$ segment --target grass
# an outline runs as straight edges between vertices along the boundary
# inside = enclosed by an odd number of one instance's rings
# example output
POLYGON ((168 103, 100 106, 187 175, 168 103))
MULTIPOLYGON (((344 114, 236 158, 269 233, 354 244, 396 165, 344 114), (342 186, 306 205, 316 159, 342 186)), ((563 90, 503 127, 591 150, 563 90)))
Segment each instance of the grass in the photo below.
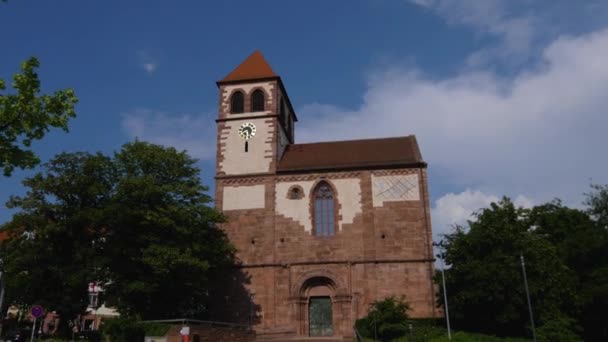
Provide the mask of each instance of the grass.
MULTIPOLYGON (((487 335, 473 333, 459 332, 452 333, 452 337, 451 341, 447 338, 447 332, 443 329, 434 329, 430 330, 426 333, 413 334, 410 336, 406 336, 396 339, 391 342, 529 342, 529 339, 515 338, 503 338, 487 335)), ((364 338, 364 342, 374 342, 373 339, 364 338)))

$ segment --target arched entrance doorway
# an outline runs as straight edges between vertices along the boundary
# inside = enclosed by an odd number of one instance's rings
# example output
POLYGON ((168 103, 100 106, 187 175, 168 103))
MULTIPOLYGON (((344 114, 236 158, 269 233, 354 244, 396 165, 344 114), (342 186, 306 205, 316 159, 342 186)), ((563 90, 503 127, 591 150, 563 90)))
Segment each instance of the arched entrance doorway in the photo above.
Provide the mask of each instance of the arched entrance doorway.
POLYGON ((334 337, 352 337, 352 327, 354 323, 351 318, 351 298, 340 274, 325 270, 313 270, 300 275, 293 283, 291 289, 291 300, 297 335, 301 336, 334 337))
POLYGON ((334 335, 334 310, 333 299, 335 292, 335 283, 330 279, 326 277, 316 277, 308 279, 303 285, 300 294, 306 307, 304 311, 305 321, 306 326, 304 330, 306 334, 312 337, 325 337, 334 335))

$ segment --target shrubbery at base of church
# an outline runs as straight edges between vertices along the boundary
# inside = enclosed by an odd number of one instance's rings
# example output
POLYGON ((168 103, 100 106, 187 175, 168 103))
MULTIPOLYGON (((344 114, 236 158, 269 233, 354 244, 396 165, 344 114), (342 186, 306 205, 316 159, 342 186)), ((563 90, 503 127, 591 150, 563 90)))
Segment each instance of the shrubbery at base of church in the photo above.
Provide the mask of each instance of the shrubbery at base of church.
MULTIPOLYGON (((444 318, 430 319, 408 319, 409 304, 402 299, 391 296, 371 304, 368 314, 364 317, 356 321, 355 327, 364 342, 380 341, 385 342, 522 342, 529 341, 529 339, 514 337, 499 337, 491 335, 458 331, 452 331, 452 340, 448 339, 444 318)), ((548 322, 537 328, 537 335, 538 341, 545 342, 557 341, 564 342, 571 342, 580 341, 580 337, 573 333, 573 320, 565 316, 553 316, 548 322)))
POLYGON ((381 341, 388 341, 405 335, 409 330, 407 321, 408 317, 407 313, 410 309, 408 304, 404 301, 391 296, 379 301, 376 301, 371 304, 367 316, 356 321, 356 329, 362 336, 372 338, 376 337, 381 341))
MULTIPOLYGON (((507 337, 502 338, 494 336, 474 333, 460 332, 452 332, 451 339, 448 339, 447 330, 442 327, 425 324, 415 321, 412 321, 412 330, 403 336, 389 341, 392 342, 529 342, 530 339, 507 337)), ((373 337, 369 338, 364 338, 363 342, 374 342, 373 337)), ((539 339, 539 341, 550 341, 548 340, 543 340, 539 339)), ((553 341, 563 341, 561 340, 550 340, 553 341)), ((567 342, 571 340, 563 340, 567 342)))
POLYGON ((165 336, 170 327, 168 324, 156 323, 142 322, 135 318, 129 317, 119 317, 107 320, 106 320, 102 326, 102 332, 105 339, 114 342, 120 342, 143 341, 145 336, 165 336))
MULTIPOLYGON (((529 342, 530 339, 517 338, 507 337, 504 338, 487 335, 471 333, 461 332, 452 333, 452 338, 453 339, 449 340, 446 332, 440 337, 436 337, 426 340, 428 342, 529 342)), ((393 342, 408 342, 413 341, 406 339, 401 339, 393 342)))

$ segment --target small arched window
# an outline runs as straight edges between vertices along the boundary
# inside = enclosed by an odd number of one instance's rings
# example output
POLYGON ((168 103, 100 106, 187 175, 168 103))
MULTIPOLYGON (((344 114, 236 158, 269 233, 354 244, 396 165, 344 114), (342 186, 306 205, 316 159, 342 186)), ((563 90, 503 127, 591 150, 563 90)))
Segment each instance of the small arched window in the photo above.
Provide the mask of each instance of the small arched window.
POLYGON ((317 236, 333 236, 335 232, 335 226, 334 213, 335 215, 334 195, 331 187, 325 182, 321 182, 316 187, 313 195, 314 205, 314 234, 317 236))
POLYGON ((264 103, 265 99, 264 92, 260 89, 258 89, 253 92, 251 96, 252 112, 264 111, 264 103))
POLYGON ((288 199, 293 199, 295 200, 300 199, 304 197, 304 193, 302 188, 298 185, 297 185, 290 187, 290 189, 288 191, 288 199))
POLYGON ((234 114, 239 114, 244 112, 244 96, 242 92, 241 91, 237 91, 232 94, 231 101, 231 113, 234 114))
POLYGON ((297 188, 293 188, 290 193, 290 199, 299 199, 301 195, 300 192, 301 191, 297 188))

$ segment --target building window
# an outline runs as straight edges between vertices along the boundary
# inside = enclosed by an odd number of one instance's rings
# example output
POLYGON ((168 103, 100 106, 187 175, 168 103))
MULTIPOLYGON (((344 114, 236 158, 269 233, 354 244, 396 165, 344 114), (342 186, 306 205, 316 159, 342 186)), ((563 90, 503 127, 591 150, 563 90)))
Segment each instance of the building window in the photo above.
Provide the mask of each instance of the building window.
POLYGON ((241 91, 237 91, 235 92, 234 92, 231 98, 231 112, 232 114, 236 114, 243 113, 244 111, 244 96, 242 92, 241 91))
POLYGON ((304 193, 302 188, 298 185, 293 185, 295 186, 290 187, 288 191, 288 196, 287 194, 288 199, 294 199, 292 200, 300 199, 304 197, 304 193))
POLYGON ((251 98, 252 108, 252 112, 255 112, 264 111, 264 103, 265 99, 264 97, 264 93, 261 89, 257 89, 252 93, 251 98))
POLYGON ((331 187, 325 182, 320 182, 315 189, 313 197, 314 203, 314 234, 317 236, 333 236, 335 232, 335 214, 335 208, 334 195, 331 187))
POLYGON ((98 292, 89 292, 89 304, 88 306, 95 309, 99 307, 99 303, 98 298, 99 300, 98 292))
POLYGON ((281 98, 279 106, 280 106, 279 111, 279 120, 284 121, 285 115, 285 106, 283 98, 281 98))
POLYGON ((86 331, 90 331, 95 330, 95 321, 92 319, 85 319, 83 325, 83 330, 86 331))

